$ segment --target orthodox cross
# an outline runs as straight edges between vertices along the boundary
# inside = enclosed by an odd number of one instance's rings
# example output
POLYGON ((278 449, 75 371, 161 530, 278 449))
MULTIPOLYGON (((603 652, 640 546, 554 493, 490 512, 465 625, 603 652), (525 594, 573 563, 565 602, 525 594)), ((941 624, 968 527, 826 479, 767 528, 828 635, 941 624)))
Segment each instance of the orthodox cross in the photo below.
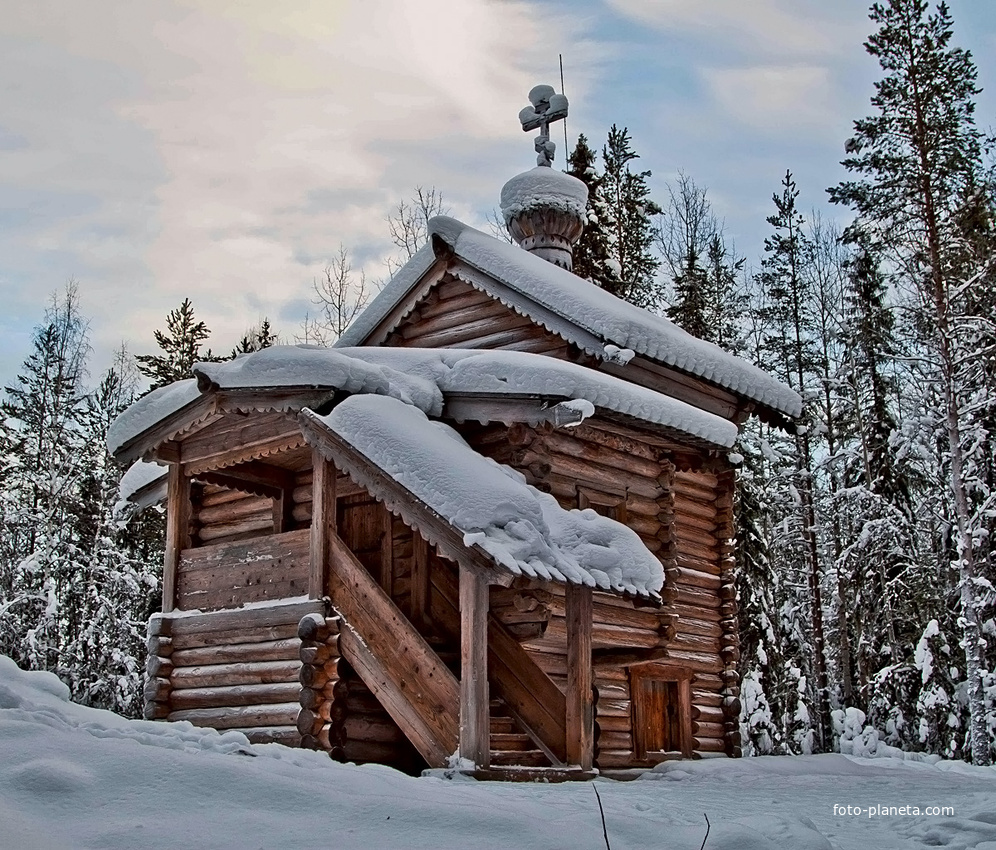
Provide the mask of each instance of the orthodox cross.
POLYGON ((541 133, 535 139, 535 149, 537 153, 537 165, 550 167, 553 161, 556 145, 550 139, 549 127, 552 122, 566 118, 568 113, 568 101, 565 95, 559 94, 549 85, 536 85, 528 95, 531 104, 520 111, 519 118, 523 131, 527 132, 539 128, 541 133))

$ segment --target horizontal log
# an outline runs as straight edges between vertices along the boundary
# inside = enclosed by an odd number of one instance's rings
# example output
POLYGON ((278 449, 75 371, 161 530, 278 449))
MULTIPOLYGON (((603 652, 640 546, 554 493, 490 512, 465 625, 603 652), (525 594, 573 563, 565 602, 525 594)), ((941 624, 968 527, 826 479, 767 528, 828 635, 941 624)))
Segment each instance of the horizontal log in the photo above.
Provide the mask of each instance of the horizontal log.
POLYGON ((676 517, 682 520, 686 518, 693 519, 702 523, 708 523, 715 526, 719 517, 719 513, 711 501, 701 501, 674 493, 673 505, 676 517))
POLYGON ((143 695, 146 702, 168 702, 172 688, 169 679, 164 677, 156 677, 148 680, 145 684, 143 691, 143 695))
MULTIPOLYGON (((191 632, 179 635, 175 639, 177 649, 211 648, 215 646, 250 646, 292 639, 297 640, 297 624, 293 622, 274 625, 238 628, 222 631, 191 632)), ((211 613, 229 613, 224 611, 211 613)))
POLYGON ((726 748, 726 743, 722 740, 718 740, 710 738, 693 738, 693 750, 705 753, 721 752, 725 752, 726 748))
POLYGON ((633 744, 633 737, 631 732, 625 731, 605 731, 603 730, 598 739, 598 745, 600 749, 604 748, 608 750, 632 750, 633 744))
POLYGON ((628 734, 632 734, 632 720, 630 714, 620 715, 608 715, 598 712, 596 719, 599 728, 603 734, 606 732, 624 732, 628 734))
POLYGON ((249 496, 241 491, 225 488, 215 484, 203 484, 201 490, 201 494, 197 502, 201 508, 212 508, 216 506, 255 497, 249 496))
POLYGON ((322 665, 329 661, 339 657, 338 640, 338 635, 333 635, 325 643, 313 645, 301 645, 298 656, 302 663, 313 665, 322 665))
POLYGON ((297 702, 285 702, 280 704, 262 705, 246 705, 240 706, 171 711, 168 717, 170 721, 187 720, 195 725, 221 729, 269 726, 279 726, 296 725, 296 719, 300 708, 297 702))
POLYGON ((164 720, 168 717, 170 710, 168 703, 151 701, 145 701, 143 709, 143 718, 147 720, 164 720))
POLYGON ((642 457, 633 453, 620 451, 602 442, 608 436, 600 437, 601 432, 588 428, 584 431, 554 430, 543 436, 543 444, 549 453, 578 458, 590 463, 616 470, 652 481, 656 484, 660 471, 659 464, 656 460, 642 457))
POLYGON ((224 525, 247 520, 252 518, 267 517, 272 516, 272 500, 268 498, 255 496, 249 496, 242 499, 229 501, 216 505, 201 508, 195 515, 196 522, 201 526, 218 525, 224 525))
POLYGON ((705 490, 715 492, 719 478, 713 473, 701 471, 688 471, 677 469, 674 474, 674 481, 676 485, 680 484, 705 490))
POLYGON ((669 660, 673 663, 690 667, 696 672, 720 672, 724 666, 718 656, 707 652, 698 652, 675 648, 674 641, 668 646, 669 660))
POLYGON ((714 705, 707 705, 693 700, 693 704, 691 710, 691 716, 693 720, 721 724, 725 721, 726 716, 722 707, 714 705))
MULTIPOLYGON (((592 646, 596 649, 613 649, 626 647, 643 648, 652 648, 657 647, 660 641, 660 633, 656 630, 652 631, 622 625, 618 626, 596 622, 592 627, 592 646)), ((562 641, 566 647, 567 630, 565 620, 559 617, 553 617, 548 624, 545 637, 553 640, 562 641)))
POLYGON ((292 661, 298 658, 300 650, 300 641, 294 637, 285 639, 251 643, 241 643, 207 646, 195 648, 175 650, 172 657, 173 664, 177 667, 190 667, 208 664, 241 663, 273 661, 292 661))
POLYGON ((604 716, 616 716, 629 718, 631 715, 631 701, 628 699, 606 699, 600 690, 599 698, 596 707, 596 715, 600 718, 604 716))
POLYGON ((208 544, 217 543, 222 538, 226 538, 254 534, 272 530, 272 516, 257 516, 250 519, 216 526, 203 526, 198 531, 198 537, 202 543, 208 544))
POLYGON ((170 657, 166 657, 155 655, 149 655, 146 664, 146 678, 151 679, 159 677, 168 678, 171 674, 174 666, 174 662, 170 657))
POLYGON ((275 683, 288 683, 296 681, 302 664, 294 659, 282 661, 270 661, 226 663, 179 667, 173 673, 172 682, 175 689, 180 689, 275 683))
MULTIPOLYGON (((676 569, 673 579, 685 586, 703 589, 714 593, 718 592, 722 582, 719 576, 695 570, 681 564, 681 559, 679 554, 679 565, 676 569)), ((672 579, 671 572, 667 578, 672 579)))
POLYGON ((723 722, 710 722, 703 720, 692 720, 692 733, 698 739, 713 738, 718 739, 722 739, 726 730, 723 722))
POLYGON ((404 736, 396 725, 388 719, 380 720, 361 717, 346 717, 342 727, 346 742, 361 741, 370 741, 384 743, 395 743, 404 740, 404 736))
MULTIPOLYGON (((226 632, 243 629, 249 632, 262 627, 292 623, 296 633, 297 625, 306 614, 323 612, 323 606, 320 600, 303 600, 284 604, 278 604, 220 612, 210 612, 199 614, 190 614, 168 618, 175 638, 191 635, 200 635, 215 632, 226 632)), ((297 535, 302 532, 290 532, 297 535)))
POLYGON ((251 727, 239 728, 235 727, 228 731, 243 732, 252 744, 263 743, 278 743, 286 746, 295 747, 301 744, 301 735, 294 726, 269 726, 267 727, 251 727))
POLYGON ((300 685, 296 682, 193 688, 173 691, 170 695, 170 705, 175 712, 190 709, 204 709, 274 704, 296 701, 300 690, 300 685))

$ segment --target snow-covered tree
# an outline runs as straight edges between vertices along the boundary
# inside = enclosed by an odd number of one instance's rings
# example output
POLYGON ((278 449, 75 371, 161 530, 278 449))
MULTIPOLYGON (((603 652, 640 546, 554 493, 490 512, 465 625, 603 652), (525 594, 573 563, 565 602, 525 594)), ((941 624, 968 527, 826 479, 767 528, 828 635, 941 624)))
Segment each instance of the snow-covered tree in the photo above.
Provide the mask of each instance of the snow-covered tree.
POLYGON ((967 292, 990 274, 992 258, 968 249, 963 213, 981 179, 981 136, 974 123, 977 71, 970 53, 952 45, 954 21, 945 2, 931 14, 927 0, 890 0, 872 5, 870 18, 879 28, 865 45, 884 71, 871 102, 876 114, 856 121, 843 165, 856 176, 830 190, 831 199, 855 209, 860 227, 887 255, 918 306, 924 353, 921 386, 936 396, 936 428, 943 441, 939 455, 947 485, 952 544, 951 566, 958 576, 959 615, 970 721, 969 744, 973 763, 990 764, 991 746, 985 706, 986 642, 982 632, 983 609, 991 602, 991 584, 980 571, 987 558, 988 486, 977 474, 991 455, 991 433, 978 413, 987 403, 981 396, 980 370, 986 369, 986 341, 991 335, 992 316, 974 315, 967 292))

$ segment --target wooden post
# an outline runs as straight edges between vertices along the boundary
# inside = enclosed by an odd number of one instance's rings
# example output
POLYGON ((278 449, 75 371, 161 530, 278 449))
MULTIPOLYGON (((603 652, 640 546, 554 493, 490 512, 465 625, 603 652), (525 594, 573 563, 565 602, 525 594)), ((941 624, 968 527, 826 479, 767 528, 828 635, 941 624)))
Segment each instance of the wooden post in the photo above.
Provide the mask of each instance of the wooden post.
POLYGON ((565 608, 567 632, 567 665, 568 681, 566 699, 566 746, 567 764, 579 764, 583 770, 589 770, 593 767, 594 745, 594 712, 592 682, 592 628, 593 614, 592 591, 590 587, 568 584, 566 588, 565 608))
POLYGON ((336 484, 337 470, 316 447, 313 451, 313 492, 310 559, 309 598, 320 599, 328 593, 328 568, 331 551, 331 537, 336 533, 337 519, 336 484))
POLYGON ((393 595, 394 563, 393 516, 387 507, 379 504, 383 526, 380 541, 380 583, 382 588, 389 597, 393 595))
POLYGON ((461 564, 459 571, 459 604, 461 619, 460 739, 459 755, 473 762, 480 768, 488 768, 490 761, 490 714, 487 670, 489 589, 485 579, 461 564))
POLYGON ((165 614, 174 610, 176 599, 177 572, 180 562, 182 550, 189 547, 189 530, 191 511, 191 483, 179 462, 169 465, 167 489, 167 522, 163 582, 162 610, 165 614))
POLYGON ((292 530, 293 526, 293 491, 290 489, 283 489, 279 496, 272 498, 273 524, 273 534, 280 534, 292 530))
POLYGON ((411 583, 411 621, 417 626, 422 626, 426 621, 426 615, 428 607, 429 583, 429 544, 418 532, 413 530, 413 553, 411 583))

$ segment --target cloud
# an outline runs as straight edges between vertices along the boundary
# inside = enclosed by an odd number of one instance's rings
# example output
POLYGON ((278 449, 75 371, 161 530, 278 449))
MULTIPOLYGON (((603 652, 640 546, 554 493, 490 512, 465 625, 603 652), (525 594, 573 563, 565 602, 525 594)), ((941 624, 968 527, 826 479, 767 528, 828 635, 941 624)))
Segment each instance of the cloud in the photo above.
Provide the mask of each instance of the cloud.
POLYGON ((862 0, 843 0, 829 4, 822 0, 606 0, 609 6, 622 15, 661 30, 702 35, 713 47, 721 42, 744 54, 828 56, 851 49, 863 39, 867 26, 867 4, 862 0))
POLYGON ((0 286, 18 290, 19 313, 37 322, 47 293, 72 275, 80 279, 84 309, 93 314, 97 347, 109 350, 124 335, 138 352, 151 349, 151 332, 183 297, 190 296, 221 349, 263 313, 280 317, 309 297, 311 281, 341 242, 364 258, 370 277, 384 275, 380 259, 391 251, 384 216, 417 185, 435 185, 461 210, 488 210, 506 178, 532 163, 531 145, 515 119, 531 87, 556 73, 550 34, 571 43, 581 72, 571 84, 579 97, 598 71, 598 50, 581 39, 577 25, 534 3, 479 0, 385 0, 273 3, 268 0, 151 0, 130 4, 101 0, 68 6, 60 0, 16 4, 0 24, 0 76, 17 84, 0 88, 0 195, 35 208, 44 201, 45 217, 21 217, 16 232, 0 233, 0 286))
POLYGON ((837 92, 829 70, 821 66, 793 65, 774 65, 742 68, 703 68, 702 76, 721 113, 727 118, 773 134, 796 136, 823 132, 837 121, 837 92))

